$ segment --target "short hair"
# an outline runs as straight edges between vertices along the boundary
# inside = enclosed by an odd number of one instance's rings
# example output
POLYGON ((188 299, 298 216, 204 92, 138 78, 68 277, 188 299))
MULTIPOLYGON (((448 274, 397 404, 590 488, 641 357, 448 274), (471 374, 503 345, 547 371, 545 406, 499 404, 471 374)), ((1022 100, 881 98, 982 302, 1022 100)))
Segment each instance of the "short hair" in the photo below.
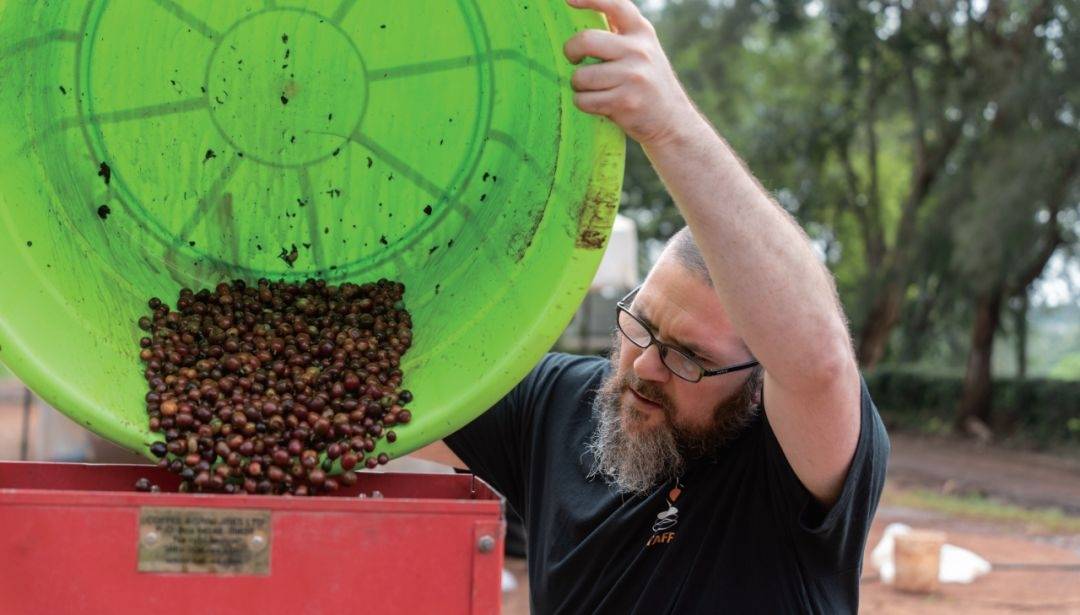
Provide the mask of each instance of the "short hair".
POLYGON ((696 275, 711 286, 713 285, 709 271, 701 251, 696 243, 688 226, 684 226, 671 237, 666 246, 664 251, 669 253, 685 268, 696 275))
MULTIPOLYGON (((707 284, 710 288, 714 286, 705 260, 688 226, 684 226, 670 238, 664 250, 665 255, 669 253, 682 266, 707 284)), ((759 368, 752 376, 748 382, 748 386, 754 386, 753 381, 759 384, 763 374, 759 368)), ((740 344, 750 352, 749 346, 740 337, 740 344)))

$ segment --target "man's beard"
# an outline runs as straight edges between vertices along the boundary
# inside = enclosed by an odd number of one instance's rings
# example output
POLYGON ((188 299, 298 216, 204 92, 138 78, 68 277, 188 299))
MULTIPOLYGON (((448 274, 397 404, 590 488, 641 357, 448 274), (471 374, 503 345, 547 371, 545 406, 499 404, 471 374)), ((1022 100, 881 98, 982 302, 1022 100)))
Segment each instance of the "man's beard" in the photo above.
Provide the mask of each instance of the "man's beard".
POLYGON ((623 493, 644 495, 656 486, 681 475, 688 459, 707 457, 715 453, 742 430, 758 412, 757 393, 760 381, 760 368, 755 368, 743 387, 713 408, 711 425, 703 428, 682 426, 675 423, 675 406, 661 389, 652 382, 640 380, 631 370, 626 374, 618 374, 618 345, 612 355, 612 372, 601 385, 593 405, 593 413, 597 426, 586 448, 593 456, 593 465, 588 478, 600 477, 623 493), (641 412, 630 406, 623 408, 622 395, 631 387, 661 406, 665 420, 660 426, 631 433, 626 426, 627 421, 642 421, 641 412))

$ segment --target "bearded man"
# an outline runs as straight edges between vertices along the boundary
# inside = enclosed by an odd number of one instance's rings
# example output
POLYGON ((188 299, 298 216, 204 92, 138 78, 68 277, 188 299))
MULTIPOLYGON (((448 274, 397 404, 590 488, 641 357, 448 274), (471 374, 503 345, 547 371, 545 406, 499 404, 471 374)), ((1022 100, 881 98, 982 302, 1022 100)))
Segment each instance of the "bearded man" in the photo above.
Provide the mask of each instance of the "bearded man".
POLYGON ((864 544, 882 490, 889 451, 888 437, 857 368, 845 318, 831 278, 802 229, 769 195, 684 93, 650 25, 630 0, 565 0, 577 8, 604 12, 613 31, 588 30, 567 41, 564 52, 573 63, 590 57, 601 61, 577 69, 572 84, 579 109, 610 118, 641 144, 689 226, 672 238, 643 284, 616 304, 618 329, 609 359, 550 353, 496 406, 422 455, 466 468, 498 489, 526 523, 531 605, 536 613, 855 613, 864 544))

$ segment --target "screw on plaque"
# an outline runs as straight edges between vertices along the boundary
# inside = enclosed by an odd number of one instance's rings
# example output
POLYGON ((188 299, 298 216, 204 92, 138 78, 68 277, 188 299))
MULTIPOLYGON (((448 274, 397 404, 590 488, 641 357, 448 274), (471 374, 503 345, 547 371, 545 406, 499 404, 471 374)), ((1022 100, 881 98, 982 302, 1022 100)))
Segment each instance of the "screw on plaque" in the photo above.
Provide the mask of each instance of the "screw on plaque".
POLYGON ((151 530, 144 533, 142 539, 143 544, 148 547, 152 547, 159 542, 160 536, 157 531, 151 530))
POLYGON ((261 533, 254 533, 248 540, 248 545, 250 550, 256 552, 261 550, 266 547, 267 542, 266 537, 261 533))
POLYGON ((490 535, 484 535, 479 538, 477 545, 478 551, 481 553, 489 553, 495 548, 495 538, 490 535))

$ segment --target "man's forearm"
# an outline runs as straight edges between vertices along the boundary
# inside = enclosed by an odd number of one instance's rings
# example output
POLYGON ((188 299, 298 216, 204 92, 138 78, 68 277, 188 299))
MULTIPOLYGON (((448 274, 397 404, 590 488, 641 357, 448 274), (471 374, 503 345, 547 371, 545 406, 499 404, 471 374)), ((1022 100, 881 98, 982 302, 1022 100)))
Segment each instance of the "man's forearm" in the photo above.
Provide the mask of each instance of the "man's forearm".
POLYGON ((831 377, 840 365, 852 359, 848 333, 830 274, 817 258, 805 233, 760 185, 737 156, 702 116, 696 114, 660 143, 644 144, 644 149, 685 218, 704 257, 717 292, 734 326, 758 359, 778 382, 793 390, 815 386, 820 379, 831 377))

